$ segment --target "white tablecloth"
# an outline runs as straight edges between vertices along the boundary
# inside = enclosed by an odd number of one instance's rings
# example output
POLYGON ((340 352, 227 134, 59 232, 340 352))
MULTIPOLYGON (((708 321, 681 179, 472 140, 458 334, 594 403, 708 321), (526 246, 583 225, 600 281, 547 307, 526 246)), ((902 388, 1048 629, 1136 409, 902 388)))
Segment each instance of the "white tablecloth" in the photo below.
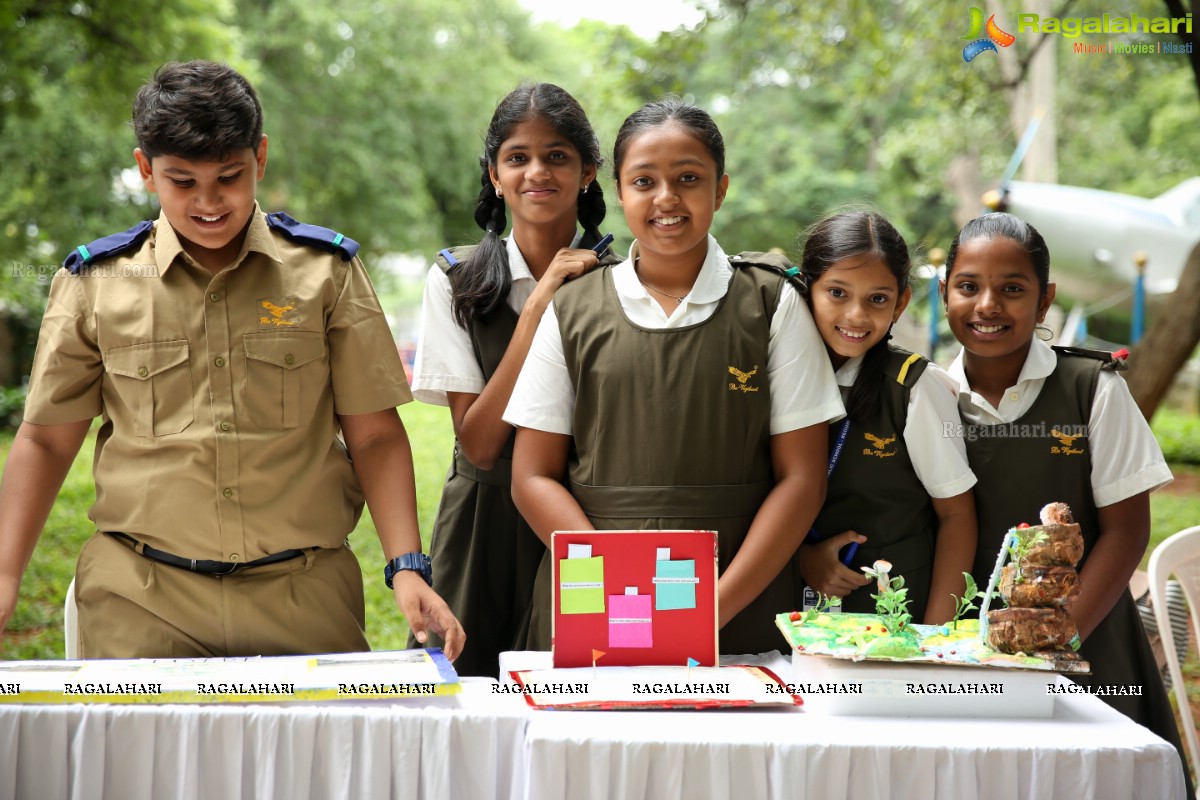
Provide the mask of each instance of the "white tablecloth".
MULTIPOLYGON (((495 693, 489 680, 467 679, 459 697, 390 703, 174 706, 98 705, 0 705, 0 800, 209 798, 229 800, 256 798, 394 798, 564 800, 827 798, 994 800, 1081 798, 1168 800, 1182 796, 1182 770, 1175 749, 1090 696, 1059 695, 1052 720, 974 720, 820 716, 800 709, 739 711, 581 712, 528 710, 521 696, 495 693)), ((767 664, 786 679, 789 664, 781 659, 767 664)), ((546 662, 525 658, 530 669, 546 662)))
POLYGON ((1075 695, 1056 699, 1056 715, 1049 721, 1002 720, 993 722, 869 717, 822 717, 787 711, 688 713, 683 720, 670 713, 628 712, 544 712, 531 718, 526 735, 529 800, 637 800, 641 798, 710 798, 714 800, 743 800, 747 798, 893 798, 946 799, 1093 798, 1164 800, 1183 796, 1181 766, 1174 748, 1092 698, 1075 695))
MULTIPOLYGON (((531 717, 526 734, 527 800, 630 800, 672 798, 723 800, 814 798, 993 800, 1088 798, 1167 800, 1184 797, 1182 766, 1176 751, 1163 740, 1089 695, 1056 695, 1054 717, 1046 720, 1005 719, 1001 720, 821 716, 798 709, 694 712, 614 712, 574 711, 540 712, 531 717)), ((792 664, 782 657, 722 657, 722 663, 761 663, 788 681, 792 664)), ((535 654, 510 654, 508 663, 518 669, 549 665, 535 654)))
POLYGON ((158 800, 280 798, 511 798, 524 794, 523 737, 528 715, 519 699, 492 693, 493 681, 466 679, 460 696, 392 704, 384 702, 276 705, 88 705, 0 706, 0 798, 19 800, 112 798, 116 800, 158 800))

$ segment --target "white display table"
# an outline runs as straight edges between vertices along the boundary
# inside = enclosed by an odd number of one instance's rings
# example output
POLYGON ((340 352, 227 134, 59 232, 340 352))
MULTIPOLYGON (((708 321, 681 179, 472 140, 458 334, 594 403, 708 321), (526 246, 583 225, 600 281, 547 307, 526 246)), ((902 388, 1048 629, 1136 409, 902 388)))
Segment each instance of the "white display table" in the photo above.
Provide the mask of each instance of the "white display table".
MULTIPOLYGON (((289 705, 0 705, 0 800, 37 798, 116 799, 387 798, 582 800, 807 798, 951 799, 1094 798, 1165 800, 1183 796, 1182 768, 1176 751, 1159 738, 1087 695, 1057 695, 1051 719, 972 720, 818 715, 801 708, 703 711, 530 711, 520 695, 498 693, 489 679, 467 679, 459 696, 421 700, 289 705)), ((544 668, 547 654, 505 654, 506 667, 544 668)), ((773 659, 734 659, 765 664, 788 681, 790 663, 778 655, 773 659)))

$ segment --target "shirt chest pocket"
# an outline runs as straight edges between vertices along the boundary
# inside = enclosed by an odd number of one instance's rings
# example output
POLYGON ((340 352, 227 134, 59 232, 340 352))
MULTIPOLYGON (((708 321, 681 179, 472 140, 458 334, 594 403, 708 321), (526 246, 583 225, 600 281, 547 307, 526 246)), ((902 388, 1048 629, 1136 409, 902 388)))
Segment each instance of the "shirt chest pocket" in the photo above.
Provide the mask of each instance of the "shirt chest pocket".
POLYGON ((189 360, 189 344, 187 339, 140 344, 110 349, 104 352, 105 368, 114 386, 132 416, 136 436, 153 437, 179 433, 193 422, 193 386, 189 360))
POLYGON ((271 429, 294 428, 309 420, 328 381, 325 335, 321 332, 289 331, 245 335, 243 339, 246 358, 246 387, 241 396, 249 417, 259 427, 271 429))

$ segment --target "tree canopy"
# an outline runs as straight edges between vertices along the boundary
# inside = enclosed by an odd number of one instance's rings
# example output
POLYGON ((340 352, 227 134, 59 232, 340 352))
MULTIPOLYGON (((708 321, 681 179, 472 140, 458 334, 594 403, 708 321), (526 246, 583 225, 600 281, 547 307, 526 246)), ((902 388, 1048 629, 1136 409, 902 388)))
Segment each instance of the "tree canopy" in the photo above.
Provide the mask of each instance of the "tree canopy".
MULTIPOLYGON (((712 110, 727 140, 731 193, 713 228, 728 250, 794 248, 798 233, 819 216, 846 202, 870 202, 892 218, 913 244, 944 247, 955 230, 949 174, 963 157, 983 184, 996 181, 1016 143, 1005 76, 989 53, 967 64, 961 53, 968 18, 962 5, 909 0, 824 4, 787 0, 726 0, 709 8, 704 24, 644 41, 624 27, 586 21, 572 30, 533 22, 514 0, 482 4, 465 0, 345 0, 336 4, 291 0, 113 0, 0 0, 0 149, 7 191, 0 195, 0 230, 9 264, 50 268, 73 246, 155 215, 155 206, 131 174, 133 138, 128 123, 131 96, 161 62, 202 57, 230 61, 255 83, 264 105, 271 160, 259 194, 264 207, 337 228, 363 242, 368 263, 387 251, 425 254, 479 237, 471 218, 483 130, 497 101, 521 79, 559 82, 582 101, 608 150, 621 120, 642 102, 671 91, 712 110)), ((1150 196, 1197 172, 1200 144, 1200 91, 1187 56, 1086 58, 1071 53, 1071 39, 1022 34, 1014 46, 1019 59, 1038 46, 1058 47, 1057 146, 1061 182, 1150 196)), ((13 268, 0 277, 0 296, 37 308, 46 286, 13 268)), ((1183 0, 1126 0, 1123 10, 1162 17, 1183 0)), ((1086 16, 1112 10, 1097 1, 1055 2, 1057 13, 1086 16)), ((1022 6, 1007 0, 988 9, 1011 21, 1022 6)), ((612 192, 608 228, 625 233, 612 192)))

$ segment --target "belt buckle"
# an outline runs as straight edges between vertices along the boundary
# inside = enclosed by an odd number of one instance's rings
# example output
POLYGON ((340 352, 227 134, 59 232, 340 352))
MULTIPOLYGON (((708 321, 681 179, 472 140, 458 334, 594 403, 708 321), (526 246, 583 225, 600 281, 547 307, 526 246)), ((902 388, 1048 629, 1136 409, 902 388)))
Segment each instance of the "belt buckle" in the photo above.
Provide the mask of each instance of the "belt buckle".
POLYGON ((245 565, 239 562, 229 562, 229 570, 219 572, 215 572, 208 573, 216 577, 225 577, 233 574, 245 566, 245 565))

